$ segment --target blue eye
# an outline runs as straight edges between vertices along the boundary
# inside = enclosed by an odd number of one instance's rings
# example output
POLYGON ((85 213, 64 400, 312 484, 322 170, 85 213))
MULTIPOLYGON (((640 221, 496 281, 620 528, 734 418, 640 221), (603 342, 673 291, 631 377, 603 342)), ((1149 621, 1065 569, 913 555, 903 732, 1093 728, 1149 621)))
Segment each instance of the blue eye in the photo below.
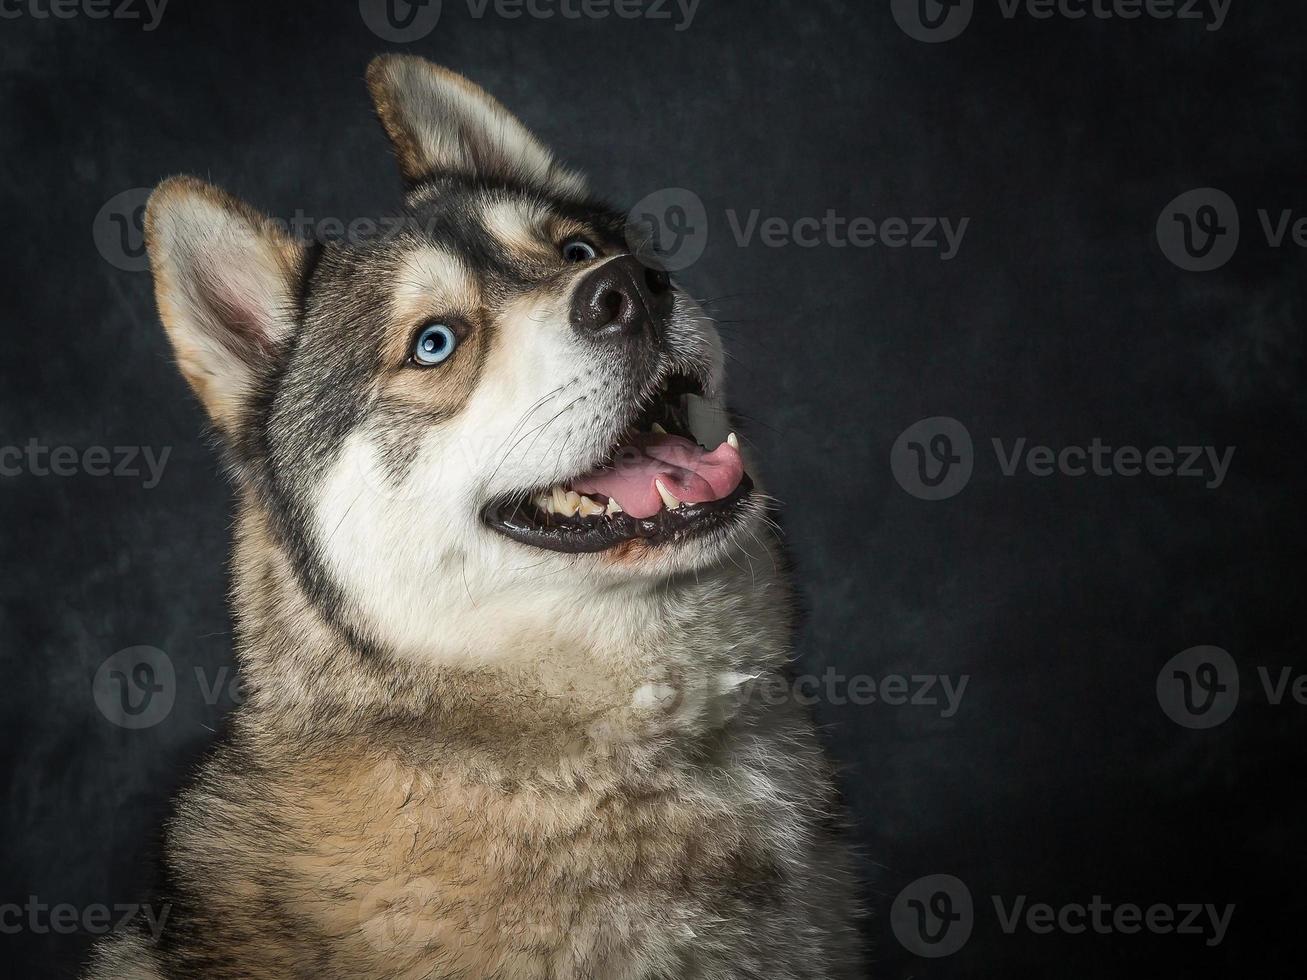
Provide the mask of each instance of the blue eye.
POLYGON ((587 242, 581 239, 575 239, 564 243, 561 250, 564 261, 576 263, 593 260, 597 255, 595 248, 587 242))
POLYGON ((412 356, 417 365, 433 366, 446 360, 454 351, 459 341, 453 329, 443 323, 434 323, 426 326, 420 331, 416 340, 412 356))

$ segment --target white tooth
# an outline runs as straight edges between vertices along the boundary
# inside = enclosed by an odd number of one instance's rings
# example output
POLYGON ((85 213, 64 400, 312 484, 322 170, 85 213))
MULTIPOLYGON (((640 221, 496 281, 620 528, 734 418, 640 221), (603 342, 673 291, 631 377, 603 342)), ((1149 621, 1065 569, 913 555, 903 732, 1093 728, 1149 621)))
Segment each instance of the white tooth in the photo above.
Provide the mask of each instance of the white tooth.
POLYGON ((554 512, 566 516, 573 516, 577 511, 580 500, 579 495, 573 491, 565 491, 560 487, 554 487, 552 493, 552 508, 554 512))
POLYGON ((552 511, 552 498, 550 494, 542 493, 533 498, 533 502, 538 509, 547 513, 552 511))
POLYGON ((655 486, 665 506, 669 510, 675 510, 681 506, 681 501, 676 498, 666 487, 661 480, 655 480, 655 486))
POLYGON ((587 517, 598 515, 604 513, 604 506, 585 495, 581 495, 579 499, 579 511, 582 516, 587 517))
POLYGON ((651 424, 651 431, 656 434, 668 434, 663 426, 656 422, 651 424))
POLYGON ((610 498, 604 513, 608 516, 618 513, 622 513, 623 509, 615 498, 610 498))
POLYGON ((735 432, 731 432, 726 436, 726 441, 729 446, 737 450, 739 449, 739 442, 735 432))

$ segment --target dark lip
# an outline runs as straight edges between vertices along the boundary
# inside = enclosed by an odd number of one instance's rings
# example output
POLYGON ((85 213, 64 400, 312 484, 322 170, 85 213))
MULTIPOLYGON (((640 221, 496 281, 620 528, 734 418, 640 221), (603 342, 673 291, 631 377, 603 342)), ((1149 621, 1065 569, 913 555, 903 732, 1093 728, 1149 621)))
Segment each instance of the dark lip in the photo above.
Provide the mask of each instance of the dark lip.
POLYGON ((483 512, 482 518, 490 528, 519 543, 567 554, 598 553, 633 540, 641 540, 654 547, 703 537, 730 527, 741 519, 755 486, 746 472, 736 489, 728 496, 719 500, 700 503, 686 503, 674 511, 662 510, 651 518, 639 519, 624 513, 588 518, 543 515, 529 502, 493 501, 483 512))

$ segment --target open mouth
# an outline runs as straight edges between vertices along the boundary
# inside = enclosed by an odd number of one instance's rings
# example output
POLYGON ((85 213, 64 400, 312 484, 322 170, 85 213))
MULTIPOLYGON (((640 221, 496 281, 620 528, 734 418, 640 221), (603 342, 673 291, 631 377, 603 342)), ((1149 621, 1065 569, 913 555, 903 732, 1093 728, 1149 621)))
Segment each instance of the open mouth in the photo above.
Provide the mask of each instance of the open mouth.
POLYGON ((697 442, 689 424, 689 399, 703 396, 699 380, 676 373, 668 378, 662 391, 626 431, 599 465, 558 485, 537 490, 522 501, 521 494, 491 502, 482 515, 488 526, 521 543, 566 553, 596 553, 635 539, 652 545, 684 540, 718 531, 738 520, 753 489, 733 434, 711 451, 697 442))

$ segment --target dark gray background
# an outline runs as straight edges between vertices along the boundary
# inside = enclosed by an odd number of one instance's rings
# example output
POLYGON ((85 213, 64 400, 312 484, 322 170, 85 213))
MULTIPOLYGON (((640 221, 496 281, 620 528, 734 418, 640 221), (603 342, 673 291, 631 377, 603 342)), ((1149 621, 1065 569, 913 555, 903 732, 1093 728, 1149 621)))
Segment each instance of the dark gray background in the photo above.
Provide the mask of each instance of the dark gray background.
MULTIPOLYGON (((125 20, 0 18, 1 444, 172 447, 163 480, 22 475, 2 477, 3 902, 124 903, 143 898, 153 840, 173 789, 208 743, 232 699, 204 699, 230 661, 224 592, 230 497, 201 434, 201 413, 171 364, 145 275, 116 269, 96 251, 92 220, 111 196, 181 171, 205 176, 278 216, 351 217, 394 207, 400 186, 361 81, 369 57, 388 48, 427 55, 483 83, 619 205, 668 185, 693 189, 709 209, 708 250, 681 278, 722 319, 734 366, 734 397, 781 508, 802 605, 801 670, 971 676, 960 710, 948 719, 929 706, 819 704, 865 858, 871 939, 881 977, 1291 976, 1304 914, 1300 786, 1305 707, 1267 704, 1255 668, 1302 664, 1301 587, 1304 422, 1302 249, 1266 245, 1255 210, 1305 207, 1301 5, 1235 0, 1220 32, 1190 21, 1002 18, 997 0, 981 0, 963 36, 934 46, 907 37, 883 2, 704 0, 687 31, 661 21, 472 18, 461 0, 447 0, 437 30, 412 45, 387 45, 364 26, 356 3, 172 2, 155 32, 125 20), (1001 476, 989 439, 1038 443, 1238 446, 1228 480, 1215 491, 1190 478, 1001 476), (1236 903, 1229 935, 1213 949, 1198 936, 1004 934, 989 895, 1035 902, 1236 903), (737 246, 724 214, 970 217, 957 258, 919 249, 737 246), (1209 184, 1227 191, 1240 207, 1244 235, 1233 261, 1214 273, 1183 273, 1161 254, 1153 227, 1172 197, 1209 184), (957 875, 977 901, 976 931, 960 953, 930 961, 908 955, 889 928, 888 906, 907 883, 934 872, 957 875), (961 495, 936 503, 910 497, 890 474, 890 446, 908 424, 936 414, 957 417, 977 442, 975 474, 961 495), (1160 710, 1154 682, 1167 659, 1198 643, 1227 648, 1242 672, 1243 700, 1229 721, 1207 732, 1179 727, 1160 710), (165 722, 139 732, 111 725, 90 696, 94 672, 112 652, 141 643, 164 649, 177 667, 176 705, 165 722)), ((25 929, 0 936, 0 959, 19 976, 71 976, 91 938, 25 929)))

